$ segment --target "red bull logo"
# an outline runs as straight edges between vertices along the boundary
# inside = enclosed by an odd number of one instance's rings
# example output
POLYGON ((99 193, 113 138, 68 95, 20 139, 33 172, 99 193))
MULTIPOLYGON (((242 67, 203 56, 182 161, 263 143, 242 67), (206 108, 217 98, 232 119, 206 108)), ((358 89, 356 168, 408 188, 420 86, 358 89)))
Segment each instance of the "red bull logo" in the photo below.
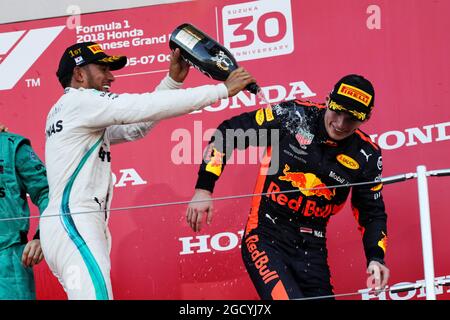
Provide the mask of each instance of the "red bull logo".
POLYGON ((382 183, 379 184, 371 188, 371 192, 372 191, 376 192, 381 190, 383 185, 382 183))
POLYGON ((304 217, 309 217, 313 216, 319 218, 327 218, 331 215, 337 214, 341 210, 344 205, 344 203, 338 205, 334 204, 318 205, 317 202, 311 199, 308 199, 303 196, 299 196, 294 198, 290 198, 285 194, 281 192, 281 188, 277 184, 272 181, 268 187, 266 196, 279 205, 284 207, 288 207, 292 211, 301 213, 304 217))
POLYGON ((387 237, 385 233, 383 231, 382 233, 382 237, 383 235, 382 239, 378 241, 378 245, 386 254, 387 242, 387 237))
POLYGON ((323 183, 315 174, 311 173, 293 172, 289 172, 290 168, 286 163, 283 172, 284 176, 280 176, 279 180, 291 182, 292 186, 299 189, 301 193, 307 196, 311 196, 324 197, 328 200, 331 200, 335 195, 335 189, 331 190, 327 188, 326 184, 323 183))
POLYGON ((218 176, 220 176, 222 172, 223 159, 224 153, 219 152, 217 149, 210 145, 210 149, 207 156, 206 161, 209 161, 206 167, 206 171, 210 172, 218 176))
POLYGON ((265 251, 261 251, 258 247, 259 238, 258 235, 252 235, 245 240, 246 246, 250 254, 252 260, 256 269, 258 270, 261 277, 265 284, 267 284, 273 280, 279 279, 278 273, 274 270, 270 270, 268 266, 270 260, 268 256, 265 251))

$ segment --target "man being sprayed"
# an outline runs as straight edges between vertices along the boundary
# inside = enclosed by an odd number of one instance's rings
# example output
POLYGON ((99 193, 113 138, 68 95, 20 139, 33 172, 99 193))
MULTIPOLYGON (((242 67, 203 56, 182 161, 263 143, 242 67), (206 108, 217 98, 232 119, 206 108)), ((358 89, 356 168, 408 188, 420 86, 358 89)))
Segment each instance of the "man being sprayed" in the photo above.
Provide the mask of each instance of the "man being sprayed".
POLYGON ((194 231, 200 231, 204 214, 208 224, 212 222, 213 212, 212 194, 216 182, 222 174, 225 165, 237 143, 237 135, 227 134, 227 130, 254 130, 260 134, 248 139, 243 147, 263 145, 267 147, 266 154, 267 159, 263 162, 256 184, 255 193, 241 246, 243 261, 258 293, 262 299, 295 299, 320 296, 333 296, 333 291, 327 259, 326 236, 326 227, 330 217, 341 210, 350 192, 353 212, 362 233, 362 239, 367 260, 367 272, 374 276, 377 288, 385 287, 389 277, 389 271, 384 262, 387 235, 386 226, 387 217, 381 192, 382 188, 381 179, 382 165, 381 150, 359 127, 370 118, 375 98, 373 85, 362 76, 351 74, 338 81, 325 104, 316 104, 297 100, 284 102, 274 106, 236 116, 220 124, 208 147, 208 152, 200 168, 193 198, 187 209, 187 222, 194 231), (375 183, 350 187, 345 185, 367 181, 375 183), (279 134, 279 139, 272 139, 273 134, 279 134), (283 193, 293 189, 298 193, 283 193), (331 189, 326 186, 340 186, 331 189))

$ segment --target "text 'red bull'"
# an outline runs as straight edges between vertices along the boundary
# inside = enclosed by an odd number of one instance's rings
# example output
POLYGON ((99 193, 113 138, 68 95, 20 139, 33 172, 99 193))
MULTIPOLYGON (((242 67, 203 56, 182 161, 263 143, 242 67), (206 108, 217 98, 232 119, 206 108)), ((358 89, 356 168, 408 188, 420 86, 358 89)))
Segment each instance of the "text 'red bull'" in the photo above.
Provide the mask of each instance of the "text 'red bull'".
POLYGON ((252 235, 245 240, 246 246, 248 250, 251 254, 251 258, 256 268, 259 272, 259 274, 262 278, 262 279, 266 285, 273 280, 279 279, 279 274, 275 271, 271 271, 267 266, 269 259, 265 251, 259 251, 257 245, 259 239, 258 235, 252 235))
POLYGON ((305 200, 305 204, 301 214, 307 217, 315 216, 316 217, 326 218, 330 215, 335 214, 339 212, 343 205, 328 204, 324 206, 318 206, 316 201, 304 198, 303 196, 299 196, 298 198, 290 199, 286 194, 280 193, 281 189, 275 182, 271 182, 268 188, 266 196, 272 200, 280 205, 285 206, 294 211, 299 212, 302 205, 305 200))

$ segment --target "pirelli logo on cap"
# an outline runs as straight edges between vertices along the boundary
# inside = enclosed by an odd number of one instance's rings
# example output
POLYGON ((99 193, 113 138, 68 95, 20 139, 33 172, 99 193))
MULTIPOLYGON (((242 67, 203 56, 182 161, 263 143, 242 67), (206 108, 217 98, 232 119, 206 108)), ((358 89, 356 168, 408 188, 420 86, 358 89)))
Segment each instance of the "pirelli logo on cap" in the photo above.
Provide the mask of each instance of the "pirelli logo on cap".
POLYGON ((92 45, 88 46, 88 48, 93 54, 97 54, 98 53, 103 52, 103 51, 100 45, 98 44, 94 44, 96 45, 92 45))
POLYGON ((368 107, 369 106, 372 99, 372 95, 369 94, 364 91, 353 86, 342 83, 339 88, 339 89, 337 93, 344 96, 348 97, 363 104, 368 107))

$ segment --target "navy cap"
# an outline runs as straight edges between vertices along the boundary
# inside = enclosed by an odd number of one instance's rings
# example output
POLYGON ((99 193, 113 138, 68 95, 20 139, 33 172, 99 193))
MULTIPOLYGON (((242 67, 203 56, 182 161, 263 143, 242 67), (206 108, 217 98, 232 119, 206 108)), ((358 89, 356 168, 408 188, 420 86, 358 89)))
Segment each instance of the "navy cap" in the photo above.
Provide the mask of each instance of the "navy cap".
POLYGON ((56 74, 58 79, 62 79, 69 74, 71 74, 76 66, 83 66, 92 63, 108 65, 111 70, 118 70, 124 67, 127 62, 126 56, 109 56, 103 51, 100 45, 94 42, 85 42, 72 45, 65 50, 60 60, 59 66, 56 74))

